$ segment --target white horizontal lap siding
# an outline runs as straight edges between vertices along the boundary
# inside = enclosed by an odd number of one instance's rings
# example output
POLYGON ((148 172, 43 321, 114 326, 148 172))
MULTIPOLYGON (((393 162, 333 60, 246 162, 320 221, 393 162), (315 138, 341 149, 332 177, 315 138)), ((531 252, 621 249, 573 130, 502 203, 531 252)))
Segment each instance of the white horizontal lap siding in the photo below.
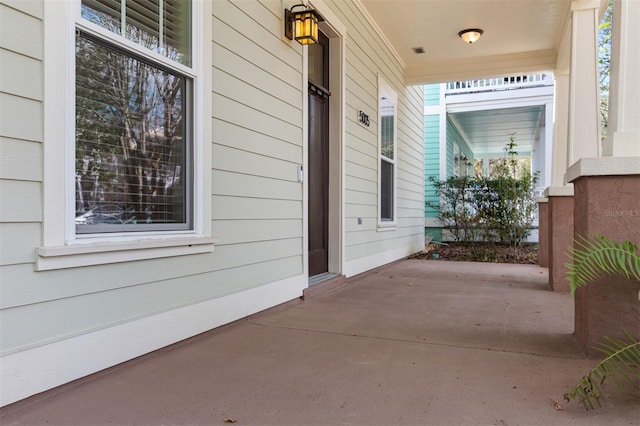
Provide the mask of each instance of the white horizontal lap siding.
MULTIPOLYGON (((251 258, 253 263, 261 264, 273 257, 273 252, 278 251, 278 258, 295 256, 300 243, 298 236, 276 241, 258 241, 245 244, 216 247, 215 256, 205 254, 183 257, 169 257, 161 261, 147 260, 115 265, 104 265, 88 268, 78 268, 42 273, 32 273, 32 265, 17 265, 6 267, 3 271, 3 284, 0 288, 0 309, 14 309, 34 303, 42 303, 62 299, 80 298, 86 295, 114 293, 131 287, 142 286, 151 291, 155 282, 172 281, 177 286, 182 286, 181 291, 189 292, 191 284, 190 277, 203 276, 210 280, 207 297, 214 298, 224 293, 220 286, 227 284, 218 282, 217 273, 222 270, 240 268, 247 264, 247 257, 251 258), (290 246, 285 251, 283 245, 290 246)), ((172 306, 173 300, 167 299, 158 304, 165 309, 172 306)), ((233 283, 238 291, 244 288, 237 283, 233 283)))
POLYGON ((347 275, 360 272, 404 256, 422 248, 424 199, 423 96, 421 87, 404 87, 403 82, 403 71, 401 66, 353 2, 327 1, 337 16, 348 25, 347 31, 349 36, 346 42, 346 116, 345 167, 345 221, 346 271, 347 275), (397 175, 396 201, 397 205, 397 227, 392 231, 379 232, 377 228, 378 204, 378 140, 377 136, 378 82, 379 73, 398 92, 397 153, 396 171, 397 175), (370 127, 366 128, 358 124, 356 120, 358 111, 362 111, 370 116, 370 127), (362 224, 358 224, 358 219, 362 219, 362 224))
MULTIPOLYGON (((230 244, 245 244, 244 248, 219 246, 211 254, 116 264, 48 272, 33 273, 32 267, 19 267, 20 262, 33 262, 34 248, 41 245, 40 223, 42 216, 41 190, 42 168, 41 149, 42 135, 42 82, 36 79, 27 83, 18 76, 22 71, 8 66, 1 79, 2 130, 2 159, 9 157, 14 165, 2 168, 0 216, 1 247, 0 260, 6 266, 3 271, 2 306, 14 319, 23 316, 17 311, 30 304, 42 304, 31 308, 39 312, 54 312, 53 305, 63 299, 72 305, 85 303, 93 309, 94 302, 104 307, 105 314, 84 322, 74 315, 72 321, 52 326, 47 339, 57 339, 173 308, 194 300, 220 297, 229 292, 224 283, 234 283, 234 292, 301 273, 301 189, 295 178, 295 163, 301 161, 300 123, 295 124, 295 116, 300 117, 300 87, 294 87, 301 79, 299 70, 293 69, 291 64, 300 59, 300 54, 278 39, 279 27, 273 14, 257 3, 271 19, 273 28, 270 34, 234 5, 216 1, 216 8, 229 13, 221 17, 241 27, 257 27, 257 37, 277 51, 259 53, 254 47, 242 45, 224 47, 221 43, 235 40, 234 29, 218 16, 210 19, 226 31, 214 32, 213 48, 230 53, 215 55, 214 87, 225 93, 214 95, 214 111, 220 112, 213 122, 215 143, 213 151, 213 196, 225 212, 223 217, 216 216, 217 203, 213 208, 213 216, 221 231, 213 235, 230 244), (125 299, 132 286, 159 297, 147 297, 148 307, 129 311, 110 304, 121 297, 125 299), (274 80, 283 84, 279 87, 271 81, 259 88, 259 81, 245 81, 232 75, 262 77, 259 73, 247 74, 246 59, 237 56, 237 52, 245 52, 260 69, 269 71, 274 80), (171 291, 159 291, 167 283, 188 294, 196 286, 196 275, 211 283, 205 293, 194 292, 199 296, 185 301, 175 297, 171 291), (250 277, 228 281, 219 274, 235 268, 240 275, 244 266, 257 271, 250 277), (59 285, 43 288, 37 284, 59 280, 59 285), (249 203, 228 202, 232 197, 248 199, 249 203), (243 219, 244 208, 250 208, 254 216, 243 219), (98 303, 99 298, 87 297, 93 293, 104 295, 104 301, 98 303), (292 82, 283 81, 282 77, 294 77, 292 82), (288 250, 281 250, 282 243, 288 244, 288 250), (22 159, 22 168, 14 163, 22 159), (225 253, 236 253, 235 259, 225 253), (283 214, 273 213, 279 208, 283 214)), ((9 58, 9 65, 26 66, 23 78, 41 77, 41 66, 33 66, 42 59, 42 17, 2 5, 2 31, 13 31, 24 36, 2 37, 2 58, 9 58)), ((3 348, 42 343, 41 337, 25 332, 28 322, 21 325, 17 322, 15 332, 24 336, 20 344, 9 342, 3 348)), ((37 2, 24 2, 25 7, 33 9, 37 2)))
MULTIPOLYGON (((302 161, 302 61, 301 50, 298 46, 281 42, 281 14, 273 1, 215 1, 213 5, 213 122, 212 227, 216 242, 216 249, 231 248, 241 253, 242 247, 260 244, 270 247, 264 252, 249 251, 240 256, 249 268, 258 260, 266 270, 272 269, 282 278, 302 273, 302 186, 297 180, 297 167, 302 161), (290 250, 282 251, 276 247, 285 243, 290 250), (287 264, 282 261, 283 253, 287 254, 287 264)), ((262 277, 265 283, 274 279, 267 270, 262 277)))
MULTIPOLYGON (((295 255, 299 248, 299 241, 291 240, 279 244, 249 245, 240 252, 235 249, 234 256, 253 256, 254 264, 231 267, 231 262, 214 274, 204 273, 190 275, 188 281, 181 277, 131 286, 114 290, 53 300, 46 303, 32 304, 10 309, 3 311, 2 355, 27 348, 35 342, 41 345, 85 334, 89 330, 97 330, 120 323, 134 320, 236 293, 282 278, 279 268, 295 271, 299 262, 295 255), (266 253, 272 253, 276 249, 279 258, 275 259, 271 255, 260 262, 258 257, 266 253), (37 326, 25 327, 20 324, 33 324, 33 317, 42 319, 37 326), (78 327, 77 321, 81 321, 82 327, 78 327), (239 289, 237 283, 243 283, 239 289)), ((204 255, 189 256, 191 262, 208 262, 204 255)), ((193 266, 183 263, 178 266, 183 269, 193 266)), ((230 256, 223 254, 219 256, 231 261, 230 256)))
POLYGON ((2 372, 3 385, 0 405, 36 393, 274 305, 302 294, 302 189, 296 178, 296 165, 302 163, 302 61, 300 47, 280 40, 281 19, 273 2, 246 1, 230 2, 220 0, 212 3, 213 15, 205 21, 214 29, 212 42, 203 48, 212 52, 213 66, 203 77, 212 79, 212 117, 205 117, 205 126, 212 126, 212 170, 205 175, 211 180, 212 220, 215 251, 211 253, 37 272, 33 272, 34 249, 42 244, 42 143, 60 143, 43 135, 43 2, 35 1, 0 4, 0 58, 4 66, 0 78, 0 195, 0 271, 2 278, 0 301, 2 372), (90 355, 102 345, 123 349, 98 357, 90 355), (82 359, 63 367, 65 356, 60 354, 75 354, 82 359), (141 330, 147 330, 144 336, 134 336, 141 330))
MULTIPOLYGON (((382 233, 378 232, 376 239, 360 244, 351 244, 350 249, 347 254, 347 263, 353 263, 357 264, 360 259, 364 265, 368 265, 371 259, 383 259, 387 261, 378 264, 377 267, 402 258, 414 252, 407 252, 407 248, 417 246, 421 243, 418 237, 412 232, 405 236, 396 235, 386 239, 386 233, 382 233), (395 254, 394 258, 387 255, 395 254)), ((368 269, 376 267, 370 264, 368 269)), ((401 233, 400 228, 396 232, 401 233)), ((354 272, 355 275, 360 272, 354 272)))
POLYGON ((43 122, 43 76, 42 71, 43 49, 43 11, 42 4, 35 2, 13 2, 0 4, 0 61, 2 68, 0 75, 0 274, 4 277, 7 269, 13 265, 30 264, 35 260, 34 248, 40 244, 41 236, 42 204, 41 197, 43 122))

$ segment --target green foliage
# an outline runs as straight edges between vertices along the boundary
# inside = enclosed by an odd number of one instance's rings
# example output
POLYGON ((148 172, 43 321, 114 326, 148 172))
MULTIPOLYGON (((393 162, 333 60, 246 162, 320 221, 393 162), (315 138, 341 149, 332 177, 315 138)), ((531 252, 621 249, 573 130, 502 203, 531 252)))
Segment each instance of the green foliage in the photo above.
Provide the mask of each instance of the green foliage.
POLYGON ((599 75, 600 97, 600 110, 602 129, 601 137, 604 141, 607 135, 608 119, 609 78, 610 74, 611 42, 611 31, 613 0, 610 0, 607 8, 599 25, 598 32, 599 62, 599 75))
MULTIPOLYGON (((591 240, 584 238, 575 242, 576 248, 569 248, 569 256, 572 261, 568 266, 569 270, 567 277, 573 295, 578 287, 584 286, 602 276, 609 274, 616 274, 628 278, 633 278, 640 283, 640 257, 637 252, 637 246, 629 241, 621 242, 614 242, 605 237, 596 235, 595 239, 591 240)), ((564 395, 565 400, 577 399, 587 410, 595 408, 594 402, 601 407, 601 400, 604 400, 603 387, 606 380, 613 383, 615 387, 620 388, 626 383, 632 383, 640 378, 640 343, 629 333, 625 331, 626 340, 608 337, 604 337, 606 342, 598 344, 595 348, 607 356, 594 368, 569 392, 564 395)))
POLYGON ((428 202, 426 205, 439 211, 438 219, 444 227, 448 228, 456 241, 475 241, 498 242, 518 248, 530 234, 537 205, 535 201, 535 187, 538 177, 537 173, 532 175, 529 168, 521 163, 516 150, 515 137, 512 133, 504 150, 506 156, 496 163, 497 177, 468 176, 458 177, 453 176, 444 181, 429 178, 440 200, 439 206, 428 202))
POLYGON ((476 239, 477 227, 477 216, 473 204, 473 197, 478 188, 476 180, 470 176, 459 177, 453 176, 444 181, 439 181, 431 176, 429 178, 441 200, 441 206, 427 202, 427 206, 438 210, 438 220, 453 234, 455 241, 472 241, 476 239))
POLYGON ((606 274, 617 274, 640 281, 640 257, 637 253, 637 246, 629 241, 621 242, 614 242, 603 236, 597 235, 592 241, 585 238, 575 242, 576 247, 569 248, 569 256, 573 263, 567 263, 568 270, 567 277, 573 295, 577 288, 606 274))
POLYGON ((594 368, 570 391, 563 396, 568 403, 573 399, 577 399, 587 410, 594 409, 596 404, 601 407, 601 400, 605 400, 603 389, 605 381, 609 381, 617 388, 622 388, 626 383, 633 384, 635 380, 640 379, 640 342, 634 339, 629 333, 625 332, 626 340, 613 338, 605 337, 606 343, 601 343, 595 348, 607 356, 594 368))

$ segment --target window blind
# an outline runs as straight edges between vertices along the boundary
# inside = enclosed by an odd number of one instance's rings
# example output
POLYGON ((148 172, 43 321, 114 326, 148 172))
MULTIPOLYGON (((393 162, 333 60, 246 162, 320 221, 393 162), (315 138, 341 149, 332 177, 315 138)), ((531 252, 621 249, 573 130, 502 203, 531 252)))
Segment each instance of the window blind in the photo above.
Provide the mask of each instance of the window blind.
POLYGON ((95 227, 85 228, 86 225, 102 225, 100 232, 121 231, 124 225, 140 225, 177 224, 183 228, 188 221, 188 176, 185 114, 188 82, 186 78, 79 32, 76 41, 76 222, 78 232, 95 232, 95 227))
POLYGON ((184 65, 191 66, 191 15, 190 2, 182 0, 82 0, 81 14, 83 18, 115 33, 123 36, 184 65))

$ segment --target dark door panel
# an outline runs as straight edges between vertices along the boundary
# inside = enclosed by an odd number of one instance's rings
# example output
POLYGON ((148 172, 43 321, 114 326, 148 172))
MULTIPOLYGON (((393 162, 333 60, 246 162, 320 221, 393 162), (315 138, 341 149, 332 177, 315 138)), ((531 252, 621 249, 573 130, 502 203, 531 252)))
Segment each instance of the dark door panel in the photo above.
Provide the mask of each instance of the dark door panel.
POLYGON ((328 248, 329 224, 328 220, 329 202, 329 108, 328 55, 329 41, 327 37, 320 33, 320 43, 309 47, 309 126, 308 159, 308 193, 309 197, 308 208, 309 262, 309 275, 314 276, 328 271, 328 248))

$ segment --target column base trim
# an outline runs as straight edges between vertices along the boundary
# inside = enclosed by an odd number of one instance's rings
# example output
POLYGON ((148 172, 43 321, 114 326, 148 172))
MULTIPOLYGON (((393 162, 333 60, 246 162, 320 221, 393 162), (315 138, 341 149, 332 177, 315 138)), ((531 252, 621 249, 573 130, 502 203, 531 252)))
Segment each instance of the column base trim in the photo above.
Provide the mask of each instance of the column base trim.
POLYGON ((604 176, 627 175, 640 175, 640 157, 602 157, 600 158, 582 158, 572 165, 566 172, 566 177, 568 182, 572 182, 581 177, 586 176, 604 176))

